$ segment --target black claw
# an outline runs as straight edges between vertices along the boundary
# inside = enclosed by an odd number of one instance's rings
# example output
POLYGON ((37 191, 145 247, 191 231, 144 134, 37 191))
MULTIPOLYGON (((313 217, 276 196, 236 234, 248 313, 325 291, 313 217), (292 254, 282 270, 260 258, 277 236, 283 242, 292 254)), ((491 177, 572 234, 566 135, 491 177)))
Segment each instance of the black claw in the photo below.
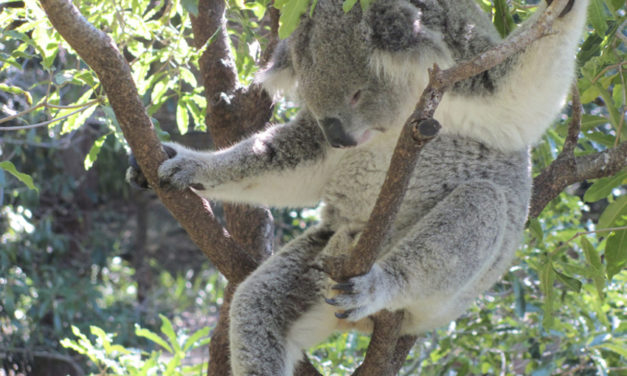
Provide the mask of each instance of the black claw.
POLYGON ((342 282, 336 284, 331 287, 333 290, 337 290, 340 291, 350 293, 354 291, 354 286, 352 282, 342 282))
POLYGON ((175 149, 169 146, 163 145, 163 149, 168 156, 169 160, 170 159, 176 156, 176 154, 177 154, 175 149))
POLYGON ((338 319, 345 319, 354 311, 352 310, 346 310, 348 311, 340 312, 336 312, 335 315, 338 319))
POLYGON ((314 262, 314 263, 309 264, 308 267, 317 271, 322 272, 324 273, 325 271, 322 266, 322 265, 319 264, 314 262))
POLYGON ((204 186, 205 185, 203 185, 199 183, 193 183, 189 185, 191 186, 190 187, 196 190, 206 190, 204 186))
POLYGON ((326 303, 334 306, 338 305, 338 303, 335 299, 331 298, 325 298, 325 301, 326 303))

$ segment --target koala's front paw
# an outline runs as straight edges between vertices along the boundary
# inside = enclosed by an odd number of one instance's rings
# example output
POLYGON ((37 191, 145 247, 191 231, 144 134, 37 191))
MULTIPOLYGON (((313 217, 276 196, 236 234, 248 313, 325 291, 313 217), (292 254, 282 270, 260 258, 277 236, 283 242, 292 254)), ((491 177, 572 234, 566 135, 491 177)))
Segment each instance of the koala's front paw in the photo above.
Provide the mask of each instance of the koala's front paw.
POLYGON ((192 151, 174 143, 164 143, 163 145, 169 157, 169 158, 160 165, 158 169, 159 183, 162 188, 171 189, 176 189, 181 190, 190 187, 201 190, 206 189, 199 181, 198 176, 204 167, 204 161, 195 155, 192 151))
POLYGON ((350 321, 356 321, 369 316, 385 308, 385 304, 389 299, 389 295, 386 288, 387 283, 385 273, 378 264, 374 264, 372 268, 367 274, 360 276, 351 278, 347 281, 334 284, 330 288, 335 295, 330 298, 325 298, 325 302, 339 309, 334 315, 341 319, 346 319, 350 321))

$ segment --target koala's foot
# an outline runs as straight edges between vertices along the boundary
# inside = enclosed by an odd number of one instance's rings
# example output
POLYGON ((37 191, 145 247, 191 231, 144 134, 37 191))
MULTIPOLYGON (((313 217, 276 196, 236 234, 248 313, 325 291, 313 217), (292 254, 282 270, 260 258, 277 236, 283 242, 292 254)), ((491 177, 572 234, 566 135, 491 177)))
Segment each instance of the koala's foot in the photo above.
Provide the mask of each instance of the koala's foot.
POLYGON ((341 319, 346 319, 350 321, 356 321, 369 316, 385 308, 385 305, 388 300, 389 296, 387 289, 388 282, 384 271, 379 265, 374 264, 372 268, 367 274, 360 276, 351 278, 344 282, 337 283, 331 286, 330 289, 334 296, 330 298, 325 298, 325 301, 339 310, 334 315, 341 319))
MULTIPOLYGON (((573 7, 575 0, 570 0, 560 14, 559 17, 563 17, 570 12, 570 11, 573 7)), ((546 0, 547 4, 547 5, 551 5, 553 1, 554 0, 546 0)))

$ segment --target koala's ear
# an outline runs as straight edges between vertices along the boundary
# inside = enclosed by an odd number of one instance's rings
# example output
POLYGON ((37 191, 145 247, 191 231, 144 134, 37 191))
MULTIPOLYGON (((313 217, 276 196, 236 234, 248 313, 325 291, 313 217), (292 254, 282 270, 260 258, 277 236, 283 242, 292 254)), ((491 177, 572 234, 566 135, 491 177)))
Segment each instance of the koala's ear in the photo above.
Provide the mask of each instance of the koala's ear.
POLYGON ((402 1, 380 0, 373 3, 366 11, 362 20, 361 30, 366 40, 375 50, 379 50, 393 52, 404 51, 416 46, 420 38, 420 24, 422 14, 420 10, 410 3, 406 1, 402 1))
POLYGON ((280 41, 275 48, 273 55, 267 67, 259 72, 256 76, 255 81, 262 84, 269 93, 274 96, 281 94, 288 94, 293 91, 297 83, 288 46, 288 39, 280 41))
POLYGON ((426 70, 422 72, 416 68, 418 61, 420 66, 432 66, 436 60, 441 67, 447 67, 453 60, 440 32, 437 27, 444 24, 444 20, 438 19, 442 13, 439 9, 438 0, 411 0, 411 2, 402 0, 377 0, 366 11, 360 24, 360 34, 372 51, 370 63, 374 70, 399 83, 405 83, 415 87, 426 84, 426 70), (430 14, 424 14, 431 9, 430 14))

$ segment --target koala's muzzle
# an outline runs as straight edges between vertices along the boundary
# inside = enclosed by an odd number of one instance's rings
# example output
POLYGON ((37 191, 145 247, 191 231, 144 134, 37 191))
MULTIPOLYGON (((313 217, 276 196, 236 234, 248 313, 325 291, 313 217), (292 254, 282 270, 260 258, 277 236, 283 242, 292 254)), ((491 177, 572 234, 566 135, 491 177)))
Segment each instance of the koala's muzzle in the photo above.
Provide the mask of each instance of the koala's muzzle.
POLYGON ((345 131, 342 125, 342 122, 337 118, 325 118, 318 121, 321 127, 325 137, 332 147, 340 148, 345 147, 349 147, 357 145, 357 142, 347 133, 345 131))

